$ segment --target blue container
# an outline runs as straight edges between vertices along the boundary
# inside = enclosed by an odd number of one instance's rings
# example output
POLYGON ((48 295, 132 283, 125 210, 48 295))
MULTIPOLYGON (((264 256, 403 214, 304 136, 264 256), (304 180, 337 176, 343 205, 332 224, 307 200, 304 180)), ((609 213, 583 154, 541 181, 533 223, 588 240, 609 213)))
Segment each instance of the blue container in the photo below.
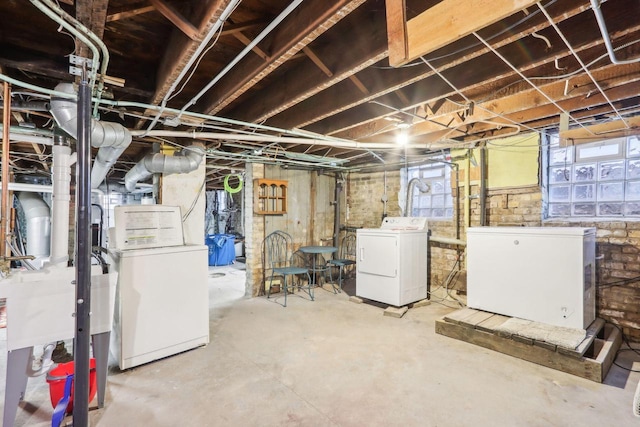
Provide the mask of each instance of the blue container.
POLYGON ((235 262, 235 236, 230 234, 212 234, 207 236, 205 240, 208 247, 209 262, 208 263, 209 266, 219 266, 231 264, 235 262))

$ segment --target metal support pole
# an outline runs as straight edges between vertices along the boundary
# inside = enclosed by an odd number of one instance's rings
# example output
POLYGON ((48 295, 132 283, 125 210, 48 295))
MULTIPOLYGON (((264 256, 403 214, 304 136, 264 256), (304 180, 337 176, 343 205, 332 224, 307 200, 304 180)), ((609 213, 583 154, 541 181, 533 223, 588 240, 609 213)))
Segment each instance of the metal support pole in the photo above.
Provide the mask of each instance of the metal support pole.
POLYGON ((10 215, 9 190, 8 192, 9 182, 9 149, 10 109, 11 105, 10 92, 10 85, 4 81, 3 104, 3 130, 1 175, 2 183, 1 197, 2 208, 0 213, 1 217, 0 226, 0 256, 9 256, 6 241, 10 215))
POLYGON ((77 107, 78 111, 77 117, 78 123, 76 181, 76 208, 77 212, 76 227, 76 310, 75 315, 76 325, 74 347, 74 390, 73 423, 74 427, 88 427, 90 338, 90 330, 91 246, 90 221, 91 207, 91 184, 90 171, 91 149, 90 143, 91 127, 91 95, 84 71, 79 88, 77 107))
POLYGON ((342 182, 340 181, 340 177, 336 174, 335 185, 334 208, 334 220, 333 243, 334 248, 339 246, 340 220, 340 194, 342 190, 342 182))
POLYGON ((486 157, 486 149, 484 146, 480 148, 480 188, 479 192, 480 212, 480 226, 487 226, 486 219, 486 174, 487 170, 486 157))

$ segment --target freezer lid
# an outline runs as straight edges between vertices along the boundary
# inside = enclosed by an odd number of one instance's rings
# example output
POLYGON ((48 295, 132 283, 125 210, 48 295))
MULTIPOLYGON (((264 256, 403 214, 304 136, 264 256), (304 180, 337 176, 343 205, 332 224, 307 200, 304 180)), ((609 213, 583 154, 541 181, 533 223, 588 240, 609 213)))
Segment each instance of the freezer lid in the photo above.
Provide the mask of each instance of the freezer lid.
POLYGON ((595 234, 595 228, 589 227, 472 227, 467 229, 467 234, 472 235, 505 234, 529 235, 560 236, 583 236, 591 234, 595 234))

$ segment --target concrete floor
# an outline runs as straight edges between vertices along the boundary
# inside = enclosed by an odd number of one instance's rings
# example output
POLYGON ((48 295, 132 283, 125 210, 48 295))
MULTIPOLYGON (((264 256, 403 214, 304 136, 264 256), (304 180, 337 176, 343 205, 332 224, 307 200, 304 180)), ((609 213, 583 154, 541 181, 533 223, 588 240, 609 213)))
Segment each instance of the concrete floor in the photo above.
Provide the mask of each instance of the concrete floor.
MULTIPOLYGON (((612 367, 605 384, 599 384, 436 334, 433 321, 452 310, 437 304, 411 309, 400 319, 383 316, 381 307, 350 302, 347 295, 317 289, 314 303, 299 296, 289 297, 287 309, 266 298, 244 298, 244 272, 237 266, 211 268, 210 280, 210 321, 211 343, 207 346, 122 372, 115 367, 108 378, 106 408, 90 410, 90 423, 94 426, 442 426, 636 426, 640 421, 632 416, 632 400, 640 375, 612 367)), ((16 426, 50 426, 51 407, 44 378, 30 379, 25 401, 18 410, 16 426)), ((617 361, 640 370, 640 358, 627 351, 617 361)), ((6 333, 0 333, 0 361, 6 361, 6 333)), ((5 372, 2 368, 0 380, 4 385, 5 372)))

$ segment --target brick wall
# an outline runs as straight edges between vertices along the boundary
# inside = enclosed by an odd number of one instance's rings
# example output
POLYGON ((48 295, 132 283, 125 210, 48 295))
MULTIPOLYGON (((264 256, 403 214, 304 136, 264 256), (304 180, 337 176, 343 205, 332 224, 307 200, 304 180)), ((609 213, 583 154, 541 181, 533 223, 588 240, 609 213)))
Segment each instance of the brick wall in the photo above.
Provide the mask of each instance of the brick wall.
MULTIPOLYGON (((598 258, 596 284, 598 288, 596 296, 596 316, 619 325, 631 340, 640 342, 640 282, 611 287, 605 285, 609 283, 640 276, 640 222, 611 221, 591 222, 542 221, 542 194, 538 185, 515 189, 488 189, 486 205, 486 218, 488 226, 496 226, 595 227, 597 231, 596 254, 598 258)), ((379 200, 384 188, 384 176, 380 173, 368 174, 350 174, 348 180, 348 203, 350 211, 348 225, 378 227, 382 216, 382 204, 379 200)), ((434 288, 442 284, 453 269, 454 273, 450 286, 463 294, 466 290, 466 273, 464 269, 464 249, 455 245, 430 242, 430 287, 434 288)), ((391 172, 387 175, 388 215, 400 215, 397 202, 400 174, 391 172)), ((432 236, 456 238, 455 212, 454 220, 431 221, 429 226, 432 236)), ((470 207, 469 226, 480 226, 479 185, 470 185, 470 207)), ((460 200, 460 238, 465 241, 463 204, 460 200)), ((460 186, 460 194, 464 196, 464 189, 460 186)))
MULTIPOLYGON (((366 174, 349 173, 347 179, 345 184, 346 208, 342 211, 344 216, 341 220, 341 224, 357 227, 376 228, 380 226, 384 209, 382 198, 385 193, 385 172, 380 172, 366 174)), ((400 216, 401 214, 398 204, 398 193, 400 189, 400 178, 399 171, 386 172, 387 216, 400 216)))

